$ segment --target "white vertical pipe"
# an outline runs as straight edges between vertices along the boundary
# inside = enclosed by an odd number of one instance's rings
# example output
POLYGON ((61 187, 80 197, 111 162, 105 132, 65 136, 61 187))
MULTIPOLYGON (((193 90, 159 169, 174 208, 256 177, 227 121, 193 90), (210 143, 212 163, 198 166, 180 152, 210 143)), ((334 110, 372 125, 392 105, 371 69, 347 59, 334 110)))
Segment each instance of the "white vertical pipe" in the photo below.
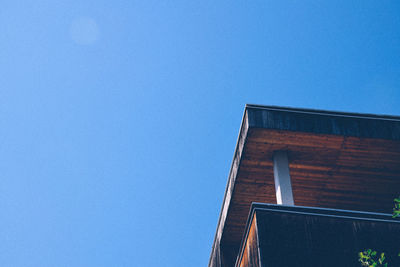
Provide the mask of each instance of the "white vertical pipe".
POLYGON ((276 193, 277 204, 284 205, 289 205, 293 206, 294 204, 293 195, 289 170, 289 165, 287 153, 286 151, 275 151, 273 155, 274 177, 276 193))

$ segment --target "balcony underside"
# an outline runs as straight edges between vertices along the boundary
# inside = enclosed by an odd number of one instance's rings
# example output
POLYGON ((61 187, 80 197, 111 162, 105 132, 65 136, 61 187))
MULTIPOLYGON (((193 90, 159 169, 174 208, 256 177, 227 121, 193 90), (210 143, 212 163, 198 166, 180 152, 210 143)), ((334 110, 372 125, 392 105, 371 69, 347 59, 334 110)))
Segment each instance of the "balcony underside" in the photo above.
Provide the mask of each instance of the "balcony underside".
POLYGON ((389 215, 347 211, 297 207, 290 207, 260 204, 253 204, 246 227, 246 234, 242 244, 236 266, 246 267, 251 266, 279 266, 283 267, 290 266, 313 266, 317 267, 324 266, 328 267, 345 266, 359 266, 358 253, 367 249, 371 249, 385 253, 389 266, 398 266, 400 262, 398 255, 400 248, 398 241, 400 234, 400 221, 394 220, 389 215))

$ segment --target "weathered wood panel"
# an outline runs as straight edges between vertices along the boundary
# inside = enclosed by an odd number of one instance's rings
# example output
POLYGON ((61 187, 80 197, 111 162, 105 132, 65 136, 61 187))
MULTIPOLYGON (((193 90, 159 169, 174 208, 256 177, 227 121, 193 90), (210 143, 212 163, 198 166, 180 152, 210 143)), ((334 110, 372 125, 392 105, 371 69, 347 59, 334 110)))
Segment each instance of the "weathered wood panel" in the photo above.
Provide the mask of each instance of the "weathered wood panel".
POLYGON ((237 266, 244 267, 260 267, 260 262, 259 247, 258 241, 257 224, 256 214, 254 214, 252 220, 252 221, 248 230, 242 252, 238 259, 239 265, 237 266))

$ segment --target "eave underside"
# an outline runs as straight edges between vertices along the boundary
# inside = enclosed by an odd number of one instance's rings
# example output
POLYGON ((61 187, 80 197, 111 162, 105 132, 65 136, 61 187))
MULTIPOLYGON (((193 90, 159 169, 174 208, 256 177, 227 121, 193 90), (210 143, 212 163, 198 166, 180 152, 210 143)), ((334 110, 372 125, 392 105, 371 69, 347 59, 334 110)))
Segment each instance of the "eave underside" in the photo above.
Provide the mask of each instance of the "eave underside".
POLYGON ((279 150, 288 151, 290 172, 292 183, 295 205, 376 212, 390 213, 393 205, 393 200, 400 192, 400 141, 320 134, 302 133, 298 132, 255 128, 249 128, 247 137, 236 178, 235 185, 229 207, 221 240, 221 246, 233 251, 237 250, 242 238, 247 216, 252 202, 271 203, 276 203, 273 170, 272 152, 279 150))
POLYGON ((274 107, 247 105, 241 127, 218 224, 209 266, 233 266, 244 232, 246 221, 252 202, 269 203, 276 204, 272 154, 276 151, 283 150, 288 152, 289 166, 295 205, 388 213, 392 211, 393 198, 400 194, 400 117, 345 113, 274 107))

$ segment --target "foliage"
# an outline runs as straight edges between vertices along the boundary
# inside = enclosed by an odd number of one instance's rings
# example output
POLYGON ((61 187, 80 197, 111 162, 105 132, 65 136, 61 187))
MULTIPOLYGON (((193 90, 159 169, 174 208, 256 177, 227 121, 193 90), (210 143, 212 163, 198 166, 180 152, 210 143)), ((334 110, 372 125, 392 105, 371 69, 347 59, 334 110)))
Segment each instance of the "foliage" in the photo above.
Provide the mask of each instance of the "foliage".
POLYGON ((393 209, 393 213, 392 218, 395 218, 400 216, 400 195, 399 197, 394 199, 394 203, 395 207, 393 209))
POLYGON ((387 263, 385 261, 386 258, 384 253, 381 253, 379 258, 377 255, 377 252, 370 249, 364 251, 359 253, 359 261, 360 261, 362 266, 372 267, 383 266, 387 267, 387 263))
MULTIPOLYGON (((360 262, 362 266, 371 267, 385 266, 386 267, 388 266, 388 264, 385 260, 386 258, 384 253, 382 252, 378 258, 377 253, 377 252, 370 249, 369 249, 362 252, 359 252, 359 262, 360 262)), ((400 195, 399 197, 394 199, 394 206, 393 211, 392 218, 395 218, 400 217, 400 195)), ((400 253, 397 255, 400 256, 400 253)))

